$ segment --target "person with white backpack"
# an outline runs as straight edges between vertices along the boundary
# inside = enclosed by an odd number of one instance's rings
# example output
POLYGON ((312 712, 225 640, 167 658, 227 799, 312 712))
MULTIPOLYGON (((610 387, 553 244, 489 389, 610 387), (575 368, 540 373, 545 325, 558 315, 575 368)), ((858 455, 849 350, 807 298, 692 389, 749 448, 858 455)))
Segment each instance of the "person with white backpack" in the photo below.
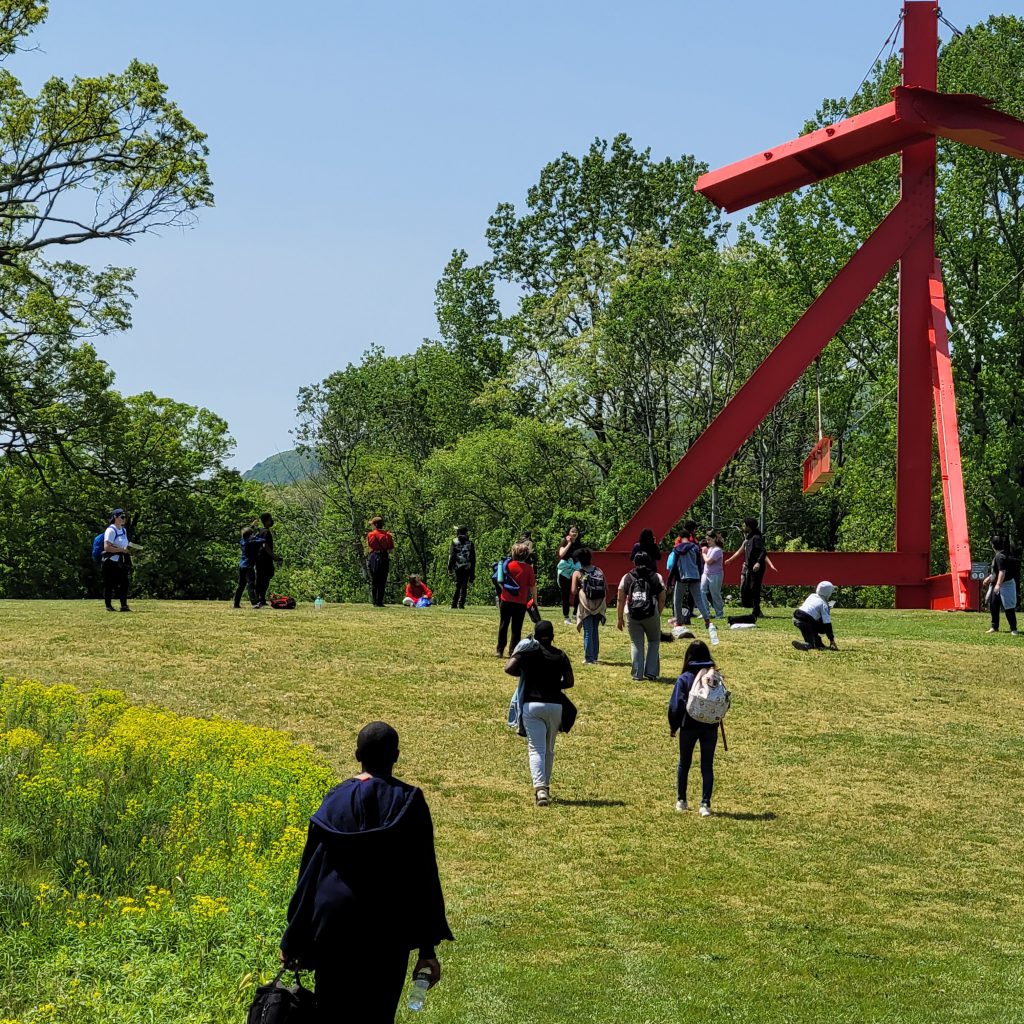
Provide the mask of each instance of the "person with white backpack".
POLYGON ((688 778, 695 746, 700 743, 700 766, 702 781, 702 791, 699 813, 702 818, 711 816, 711 804, 714 781, 713 765, 719 729, 731 702, 731 696, 705 642, 694 639, 685 653, 681 674, 677 678, 668 707, 668 718, 671 738, 679 735, 679 760, 677 768, 677 812, 686 812, 689 808, 687 797, 688 778))

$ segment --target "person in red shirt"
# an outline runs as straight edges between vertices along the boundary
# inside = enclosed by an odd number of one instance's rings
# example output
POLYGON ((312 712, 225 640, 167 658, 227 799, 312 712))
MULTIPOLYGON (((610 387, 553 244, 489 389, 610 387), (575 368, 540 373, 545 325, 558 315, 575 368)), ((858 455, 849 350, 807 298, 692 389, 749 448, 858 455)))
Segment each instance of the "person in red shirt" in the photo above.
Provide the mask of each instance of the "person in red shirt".
POLYGON ((413 574, 408 577, 403 604, 410 607, 428 607, 432 599, 432 593, 430 589, 417 575, 413 574))
POLYGON ((513 652, 521 639, 523 622, 529 602, 536 600, 537 592, 535 570, 528 560, 531 553, 531 545, 520 541, 511 549, 510 558, 504 569, 504 578, 499 597, 500 618, 496 652, 496 656, 503 658, 511 627, 511 642, 508 648, 513 652))
POLYGON ((371 581, 372 602, 375 606, 383 607, 390 562, 390 553, 394 548, 394 537, 384 529, 384 517, 377 516, 370 520, 371 531, 368 535, 367 540, 369 550, 368 565, 371 581))

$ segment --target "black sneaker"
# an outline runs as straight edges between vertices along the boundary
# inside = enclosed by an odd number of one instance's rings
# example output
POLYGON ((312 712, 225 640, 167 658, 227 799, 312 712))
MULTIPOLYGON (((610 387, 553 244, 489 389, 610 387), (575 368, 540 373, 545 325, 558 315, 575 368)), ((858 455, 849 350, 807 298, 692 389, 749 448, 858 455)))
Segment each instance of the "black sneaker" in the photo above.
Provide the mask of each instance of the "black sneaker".
POLYGON ((129 612, 132 610, 126 604, 119 609, 120 612, 129 612))
POLYGON ((808 651, 812 648, 809 644, 794 640, 793 639, 792 645, 796 650, 803 651, 808 651))
POLYGON ((115 611, 114 607, 110 605, 106 605, 105 607, 105 611, 110 612, 115 612, 115 611))

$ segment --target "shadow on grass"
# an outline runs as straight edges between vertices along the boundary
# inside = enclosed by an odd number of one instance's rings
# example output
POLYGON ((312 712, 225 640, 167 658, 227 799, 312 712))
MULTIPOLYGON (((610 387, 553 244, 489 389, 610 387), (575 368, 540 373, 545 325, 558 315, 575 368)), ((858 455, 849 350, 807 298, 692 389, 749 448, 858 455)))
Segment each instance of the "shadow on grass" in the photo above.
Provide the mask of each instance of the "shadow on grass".
POLYGON ((744 812, 732 812, 714 811, 716 817, 740 821, 769 821, 776 820, 777 816, 774 812, 764 812, 760 813, 744 812))
POLYGON ((583 799, 581 800, 558 798, 554 798, 552 803, 571 806, 592 807, 622 807, 626 806, 625 802, 620 800, 583 799))

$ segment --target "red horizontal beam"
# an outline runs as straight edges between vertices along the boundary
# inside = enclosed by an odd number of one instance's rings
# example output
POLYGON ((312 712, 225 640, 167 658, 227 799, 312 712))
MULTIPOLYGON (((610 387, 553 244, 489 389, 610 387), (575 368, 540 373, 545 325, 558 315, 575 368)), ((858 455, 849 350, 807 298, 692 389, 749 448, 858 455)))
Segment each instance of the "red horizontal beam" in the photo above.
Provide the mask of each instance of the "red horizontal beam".
POLYGON ((930 134, 924 127, 904 124, 897 119, 896 103, 892 102, 821 129, 748 158, 702 175, 695 184, 695 190, 726 211, 732 212, 820 181, 847 170, 895 153, 910 143, 928 138, 930 134))
MULTIPOLYGON (((766 571, 764 586, 814 586, 826 579, 837 586, 928 586, 928 555, 891 552, 779 552, 768 555, 777 569, 766 571)), ((632 566, 628 551, 603 551, 594 553, 594 563, 603 570, 610 586, 617 586, 620 579, 632 566)), ((741 559, 726 565, 725 584, 739 585, 741 559)))
POLYGON ((914 143, 938 136, 993 152, 1024 159, 1024 122, 993 108, 990 100, 970 94, 941 94, 925 88, 900 86, 893 90, 894 101, 700 176, 694 189, 729 213, 817 182, 897 152, 914 143))
POLYGON ((1024 160, 1024 123, 1012 116, 994 109, 990 100, 973 94, 942 94, 925 89, 900 86, 893 90, 897 116, 902 121, 928 133, 982 149, 1024 160))

